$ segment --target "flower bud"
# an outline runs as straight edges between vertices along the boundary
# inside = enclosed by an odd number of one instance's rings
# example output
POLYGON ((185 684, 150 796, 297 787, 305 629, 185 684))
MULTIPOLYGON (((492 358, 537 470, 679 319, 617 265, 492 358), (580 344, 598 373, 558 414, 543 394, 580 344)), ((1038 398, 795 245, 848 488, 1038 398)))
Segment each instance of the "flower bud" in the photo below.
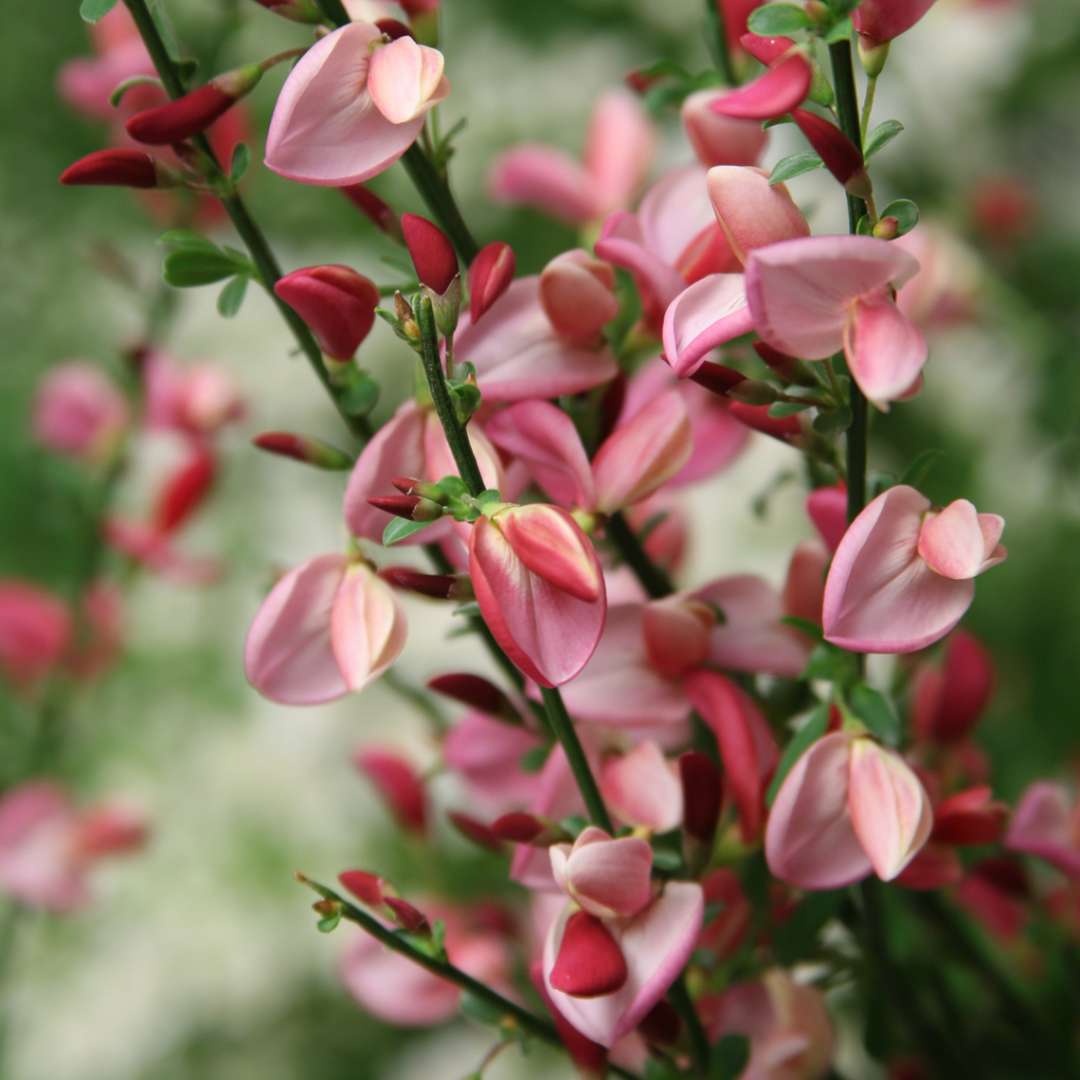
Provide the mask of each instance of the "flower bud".
POLYGON ((502 840, 538 847, 548 847, 556 843, 563 843, 569 840, 569 835, 557 824, 548 820, 523 811, 506 813, 491 824, 492 832, 502 840))
POLYGON ((254 0, 259 4, 270 11, 292 21, 303 23, 318 23, 322 21, 324 16, 315 0, 254 0))
POLYGON ((451 242, 439 228, 424 218, 414 214, 406 213, 401 217, 401 226, 405 242, 420 282, 438 295, 444 294, 458 273, 458 261, 451 242))
POLYGON ((779 398, 778 391, 770 384, 750 379, 744 379, 728 390, 728 396, 735 401, 746 405, 755 406, 767 405, 776 402, 779 398))
POLYGON ((275 295, 291 307, 303 319, 317 339, 323 352, 335 360, 349 360, 371 330, 379 300, 378 290, 372 282, 347 266, 331 264, 298 269, 284 276, 274 286, 275 295))
POLYGON ((513 279, 516 261, 513 249, 506 243, 495 241, 482 248, 470 265, 468 273, 470 312, 471 321, 475 324, 479 319, 507 289, 513 279))
POLYGON ((401 38, 406 37, 415 38, 415 36, 410 28, 404 23, 397 19, 391 17, 376 19, 375 24, 385 37, 391 41, 395 41, 401 38))
POLYGON ((369 504, 389 514, 412 521, 434 521, 443 515, 444 507, 420 496, 408 495, 373 496, 367 500, 369 504))
POLYGON ((520 722, 517 712, 509 698, 495 685, 483 677, 467 673, 450 673, 430 678, 427 683, 428 688, 460 703, 494 717, 512 718, 516 722, 520 722))
POLYGON ((402 241, 401 223, 397 214, 387 203, 363 184, 355 184, 340 188, 341 193, 381 231, 395 240, 402 241))
POLYGON ((472 594, 467 578, 451 574, 441 575, 427 574, 409 567, 387 567, 379 570, 379 576, 395 587, 436 599, 471 600, 472 594))
POLYGON ((69 186, 115 186, 145 189, 176 187, 181 181, 179 174, 144 152, 136 149, 108 149, 93 152, 70 165, 60 175, 60 183, 69 186))
POLYGON ((391 484, 401 493, 407 495, 417 495, 444 505, 447 501, 447 496, 437 484, 429 483, 414 477, 395 477, 391 479, 391 484))
POLYGON ((594 345, 600 341, 602 328, 618 313, 618 302, 615 296, 615 273, 610 265, 595 258, 582 249, 574 249, 558 256, 549 262, 540 276, 540 302, 553 327, 560 336, 575 344, 594 345))
POLYGON ((710 106, 712 100, 717 96, 716 91, 706 89, 690 94, 683 103, 681 114, 683 126, 699 161, 706 167, 721 165, 749 166, 756 164, 764 148, 768 135, 756 121, 724 116, 713 111, 710 106))
POLYGON ((354 464, 353 458, 346 453, 319 439, 285 432, 266 432, 255 437, 252 441, 255 446, 269 453, 290 458, 321 469, 335 471, 350 470, 354 464))
POLYGON ((379 906, 384 902, 385 888, 383 880, 377 876, 368 872, 360 870, 342 871, 338 876, 338 880, 343 887, 363 903, 368 906, 379 906))
POLYGON ((112 455, 129 422, 129 408, 123 395, 98 366, 82 361, 72 361, 57 366, 46 375, 39 386, 34 401, 32 422, 35 439, 50 450, 87 461, 104 461, 112 455))
POLYGON ((722 778, 719 768, 708 756, 698 751, 687 751, 679 757, 678 763, 683 795, 683 826, 687 839, 695 842, 708 852, 711 848, 719 818, 722 795, 722 778))
POLYGON ((873 226, 872 235, 876 238, 886 240, 891 240, 896 238, 899 234, 899 222, 897 218, 891 215, 882 218, 873 226))
POLYGON ((218 76, 203 86, 163 105, 137 113, 128 120, 125 126, 127 133, 138 142, 149 145, 169 145, 182 142, 205 130, 243 96, 250 92, 262 77, 262 67, 257 64, 250 64, 218 76))
POLYGON ((200 444, 194 449, 186 462, 168 479, 159 496, 153 513, 153 526, 161 534, 167 534, 175 531, 187 521, 203 503, 210 492, 216 473, 216 459, 211 451, 200 444))
POLYGON ((715 394, 719 396, 727 396, 730 390, 747 378, 740 372, 724 365, 705 360, 701 365, 690 377, 694 382, 715 394))
POLYGON ((500 839, 491 828, 478 820, 460 812, 451 811, 446 815, 450 821, 461 834, 474 843, 483 848, 497 852, 503 850, 500 839))
POLYGON ((389 908, 395 920, 401 928, 409 932, 428 935, 432 932, 428 919, 422 912, 409 902, 399 897, 393 896, 385 896, 384 901, 385 906, 389 908))
POLYGON ((992 799, 991 789, 987 786, 978 786, 956 793, 941 801, 934 809, 934 822, 931 841, 952 845, 969 845, 988 844, 996 842, 1004 831, 1009 812, 1007 804, 992 799))
POLYGON ((795 122, 834 177, 844 186, 846 191, 853 196, 864 197, 872 193, 872 188, 864 167, 862 152, 838 127, 822 117, 803 109, 795 109, 792 114, 795 122))
POLYGON ((427 813, 425 788, 422 779, 410 762, 395 752, 374 748, 363 748, 354 754, 353 763, 374 785, 385 802, 392 815, 401 827, 418 834, 425 833, 427 813))
POLYGON ((600 919, 585 911, 577 911, 567 920, 557 956, 548 977, 549 984, 554 989, 575 997, 590 998, 614 993, 624 985, 628 977, 628 969, 625 957, 612 934, 600 919))

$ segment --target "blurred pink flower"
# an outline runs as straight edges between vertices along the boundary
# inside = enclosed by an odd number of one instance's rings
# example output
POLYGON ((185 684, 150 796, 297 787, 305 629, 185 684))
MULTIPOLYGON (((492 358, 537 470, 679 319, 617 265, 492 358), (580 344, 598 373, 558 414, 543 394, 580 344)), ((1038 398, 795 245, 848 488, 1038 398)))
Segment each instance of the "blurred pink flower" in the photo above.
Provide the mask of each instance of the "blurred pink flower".
POLYGON ((25 582, 13 579, 0 579, 0 672, 17 687, 27 687, 48 675, 64 658, 72 642, 73 630, 71 614, 63 602, 44 590, 25 582))
POLYGON ((39 383, 33 406, 32 422, 34 437, 40 444, 53 451, 92 462, 105 461, 115 452, 129 422, 129 409, 124 395, 96 365, 83 361, 69 361, 52 368, 39 383))

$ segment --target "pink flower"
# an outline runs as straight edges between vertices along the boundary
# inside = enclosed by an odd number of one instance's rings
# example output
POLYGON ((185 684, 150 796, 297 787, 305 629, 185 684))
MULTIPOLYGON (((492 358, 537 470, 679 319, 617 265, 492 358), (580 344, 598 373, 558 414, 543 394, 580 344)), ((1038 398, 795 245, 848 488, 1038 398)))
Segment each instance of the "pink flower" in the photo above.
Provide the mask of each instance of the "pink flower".
POLYGON ((541 297, 541 284, 538 275, 516 279, 488 309, 481 322, 476 323, 464 316, 454 339, 455 358, 460 362, 471 362, 477 368, 477 379, 486 403, 513 401, 536 397, 546 398, 582 392, 609 381, 618 373, 615 358, 605 345, 587 346, 576 343, 560 334, 545 311, 541 297))
POLYGON ((973 600, 975 576, 1005 559, 1006 551, 998 542, 1005 523, 998 515, 978 514, 970 502, 958 499, 940 512, 932 511, 930 502, 912 487, 898 484, 873 500, 850 525, 836 552, 826 582, 823 609, 823 626, 826 639, 847 649, 862 652, 912 652, 943 638, 959 621, 973 600))
POLYGON ((718 95, 716 90, 699 90, 689 95, 684 101, 681 111, 682 122, 688 138, 701 164, 707 167, 719 165, 756 165, 769 137, 758 122, 721 115, 711 108, 711 103, 718 95))
POLYGON ((448 732, 443 743, 443 759, 448 769, 465 783, 469 806, 493 815, 531 804, 539 789, 539 775, 525 772, 520 766, 523 755, 541 745, 539 738, 523 726, 506 722, 477 709, 470 709, 448 732))
POLYGON ((209 362, 181 365, 159 350, 155 350, 143 357, 141 369, 144 391, 143 424, 152 429, 173 429, 187 434, 202 435, 211 434, 243 415, 244 407, 235 383, 218 365, 209 362))
POLYGON ((672 298, 664 313, 662 331, 665 359, 679 378, 691 376, 702 366, 713 349, 754 329, 754 319, 747 302, 745 279, 741 273, 717 273, 703 277, 672 298))
POLYGON ((90 900, 86 877, 95 860, 108 854, 134 850, 142 844, 146 831, 141 819, 118 807, 102 805, 83 812, 76 809, 62 790, 46 782, 28 782, 8 791, 0 801, 0 889, 24 904, 54 912, 69 912, 85 905, 90 900))
POLYGON ((390 587, 364 562, 351 562, 342 555, 322 555, 309 560, 285 575, 272 589, 253 620, 245 645, 245 669, 250 684, 268 699, 284 704, 307 705, 330 701, 361 689, 384 672, 398 657, 404 645, 407 631, 405 617, 390 587))
POLYGON ((85 361, 70 361, 53 368, 41 381, 34 401, 32 422, 35 439, 42 445, 53 451, 98 463, 112 455, 129 422, 129 410, 123 394, 97 366, 85 361))
POLYGON ((810 92, 813 73, 812 65, 805 55, 787 38, 762 38, 754 34, 746 34, 740 39, 743 46, 768 65, 767 70, 750 83, 716 96, 710 104, 711 110, 724 116, 755 120, 764 120, 780 116, 802 103, 810 92))
POLYGON ((634 837, 612 838, 600 828, 590 826, 581 833, 573 844, 555 844, 549 850, 555 882, 584 910, 600 919, 631 918, 647 906, 652 898, 651 872, 652 866, 652 851, 647 841, 634 837))
POLYGON ((844 484, 840 483, 831 486, 816 488, 807 495, 805 503, 807 514, 830 552, 835 552, 847 528, 847 490, 844 484))
POLYGON ((786 240, 809 236, 810 228, 805 218, 792 199, 785 185, 771 183, 765 170, 739 165, 722 165, 711 168, 706 176, 709 197, 718 221, 732 251, 741 264, 745 264, 751 250, 786 240))
POLYGON ((772 874, 788 883, 804 889, 832 889, 858 881, 873 871, 883 880, 892 880, 906 867, 928 840, 934 822, 928 795, 913 771, 899 756, 869 738, 840 731, 820 738, 798 759, 782 783, 769 815, 765 835, 765 853, 772 874))
POLYGON ((1071 799, 1065 786, 1048 781, 1038 781, 1027 788, 1019 802, 1005 836, 1004 845, 1011 850, 1036 856, 1056 867, 1074 881, 1080 881, 1080 805, 1071 799))
POLYGON ((57 598, 39 588, 14 579, 0 579, 0 671, 15 686, 28 686, 47 676, 62 660, 72 641, 73 633, 72 618, 66 606, 57 598))
POLYGON ((409 760, 394 751, 373 747, 365 747, 357 750, 353 756, 353 762, 357 769, 369 778, 400 827, 423 836, 426 830, 427 816, 427 801, 423 780, 409 760))
POLYGON ((944 744, 952 744, 969 736, 977 724, 993 692, 995 675, 992 658, 984 646, 971 633, 957 629, 949 638, 944 651, 944 664, 938 665, 928 661, 920 664, 912 678, 912 721, 918 738, 944 744))
POLYGON ((274 286, 274 293, 295 311, 311 329, 324 353, 336 360, 349 360, 371 331, 375 318, 375 309, 379 303, 379 293, 373 282, 346 266, 335 264, 298 269, 280 278, 274 286))
POLYGON ((594 346, 602 342, 602 328, 617 315, 619 306, 615 294, 615 275, 612 267, 579 248, 564 252, 549 262, 540 275, 540 303, 559 336, 575 344, 594 346))
POLYGON ((512 282, 516 265, 516 258, 512 248, 504 242, 494 241, 482 248, 470 264, 468 273, 469 293, 469 309, 471 321, 475 324, 479 319, 506 290, 512 282))
POLYGON ((483 619, 506 653, 523 672, 542 686, 558 686, 570 680, 585 666, 595 649, 604 625, 606 595, 602 572, 594 547, 567 512, 553 506, 537 505, 503 507, 472 525, 469 550, 469 570, 483 619))
POLYGON ((656 742, 649 739, 623 754, 607 757, 602 764, 598 780, 606 805, 619 820, 636 828, 643 827, 657 833, 663 833, 678 827, 682 819, 682 789, 673 763, 667 760, 656 742))
POLYGON ((643 110, 634 97, 621 90, 606 92, 598 101, 589 126, 582 165, 561 150, 539 144, 522 144, 501 155, 493 166, 488 180, 492 198, 505 203, 530 206, 570 224, 584 224, 626 205, 643 178, 653 155, 654 135, 643 110))
POLYGON ((904 33, 923 17, 933 4, 935 0, 864 0, 852 14, 852 22, 857 32, 871 45, 883 44, 904 33))
POLYGON ((331 33, 315 44, 295 65, 282 88, 270 124, 266 142, 266 166, 284 177, 305 183, 328 186, 347 186, 367 180, 388 168, 412 145, 422 128, 427 110, 447 96, 450 86, 442 75, 442 54, 405 37, 384 45, 381 30, 366 22, 354 22, 331 33))

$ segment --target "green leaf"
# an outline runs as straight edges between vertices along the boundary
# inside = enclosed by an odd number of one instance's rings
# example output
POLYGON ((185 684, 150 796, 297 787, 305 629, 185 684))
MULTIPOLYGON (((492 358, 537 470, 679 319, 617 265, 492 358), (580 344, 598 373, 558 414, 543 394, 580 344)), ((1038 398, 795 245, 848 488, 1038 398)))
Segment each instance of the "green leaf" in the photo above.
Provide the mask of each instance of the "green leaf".
POLYGON ((832 890, 811 894, 795 907, 794 911, 773 931, 772 941, 777 958, 785 965, 792 965, 812 953, 816 945, 819 932, 826 922, 835 915, 845 896, 845 890, 832 890))
POLYGON ((810 27, 811 20, 803 8, 790 3, 773 3, 754 9, 748 18, 747 25, 752 32, 764 36, 789 35, 810 27))
POLYGON ((864 160, 868 160, 904 130, 904 125, 896 119, 888 119, 875 126, 865 138, 863 152, 864 160))
POLYGON ((850 39, 853 27, 850 18, 843 18, 831 27, 826 34, 824 39, 827 44, 832 44, 845 41, 850 39))
POLYGON ((114 108, 118 107, 126 93, 135 86, 153 86, 163 91, 164 89, 160 79, 149 75, 135 75, 124 80, 116 86, 109 98, 110 105, 114 108))
POLYGON ((776 418, 783 418, 803 412, 812 407, 812 403, 777 402, 769 406, 768 411, 768 416, 776 418))
POLYGON ((217 307, 219 314, 226 318, 232 318, 237 314, 241 307, 245 296, 249 279, 246 275, 236 275, 225 286, 219 295, 217 302, 217 307))
POLYGON ((175 250, 165 257, 163 268, 163 276, 166 283, 173 286, 182 288, 198 286, 216 282, 235 275, 236 265, 230 257, 216 249, 210 250, 175 250))
POLYGON ((880 218, 891 217, 897 220, 897 235, 901 236, 909 232, 919 223, 919 211, 917 205, 909 199, 898 199, 888 204, 881 212, 880 218))
POLYGON ((829 708, 828 703, 819 703, 802 727, 798 729, 788 743, 782 755, 766 795, 766 802, 771 808, 784 778, 804 751, 824 734, 828 726, 829 708))
POLYGON ((233 152, 230 169, 230 178, 234 183, 239 181, 246 172, 250 164, 251 157, 250 150, 246 144, 242 142, 236 145, 233 152))
POLYGON ((940 459, 945 455, 943 450, 935 448, 927 448, 920 452, 911 462, 904 471, 897 483, 918 488, 926 478, 940 459))
POLYGON ((379 385, 369 373, 355 368, 346 386, 339 391, 338 400, 343 410, 350 416, 364 416, 371 412, 378 400, 380 390, 379 385))
POLYGON ((808 620, 794 616, 785 616, 780 621, 784 624, 798 630, 814 640, 819 642, 823 640, 823 632, 821 626, 808 620))
POLYGON ((461 996, 459 1008, 462 1014, 467 1018, 484 1025, 493 1026, 498 1026, 504 1018, 504 1011, 495 1005, 469 991, 465 991, 461 996))
POLYGON ((745 1035, 735 1034, 727 1034, 712 1047, 711 1060, 711 1080, 734 1080, 743 1073, 750 1056, 750 1041, 745 1035))
POLYGON ((873 231, 869 215, 864 213, 860 217, 857 224, 856 231, 857 235, 864 236, 871 236, 873 231))
POLYGON ((812 428, 820 434, 828 435, 846 430, 852 422, 852 414, 848 405, 835 409, 819 412, 812 422, 812 428))
POLYGON ((93 24, 97 22, 111 11, 119 0, 82 0, 79 11, 80 16, 85 22, 93 24))
POLYGON ((813 151, 804 151, 787 156, 780 160, 774 167, 769 178, 769 184, 777 184, 822 167, 824 163, 818 154, 813 151))
POLYGON ((220 251, 217 245, 201 234, 189 229, 173 229, 162 234, 158 239, 159 244, 176 251, 207 251, 216 253, 220 251))
POLYGON ((321 933, 329 933, 336 929, 342 918, 342 912, 339 910, 334 913, 326 916, 318 921, 317 928, 321 933))
POLYGON ((875 735, 890 746, 898 745, 900 738, 900 723, 896 713, 888 699, 877 690, 864 683, 859 683, 853 687, 848 696, 848 704, 851 710, 866 726, 875 735))
POLYGON ((413 535, 432 524, 432 521, 413 521, 398 517, 393 517, 384 529, 382 536, 382 544, 388 547, 413 535))
POLYGON ((525 773, 534 774, 540 772, 546 762, 551 750, 551 746, 539 746, 530 749, 522 754, 519 760, 519 766, 525 773))

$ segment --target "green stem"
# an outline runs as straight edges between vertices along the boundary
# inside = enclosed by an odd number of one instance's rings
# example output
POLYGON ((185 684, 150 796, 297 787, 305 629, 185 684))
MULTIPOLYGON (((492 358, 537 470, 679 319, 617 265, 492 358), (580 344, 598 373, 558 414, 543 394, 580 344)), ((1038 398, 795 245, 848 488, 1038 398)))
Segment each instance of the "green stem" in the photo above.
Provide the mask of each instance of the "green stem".
POLYGON ((614 833, 613 825, 583 749, 558 689, 541 687, 541 693, 549 723, 553 733, 562 747, 586 806, 591 822, 610 834, 614 833))
POLYGON ((606 519, 605 532, 622 559, 631 569, 650 597, 654 599, 665 597, 674 591, 674 587, 667 573, 650 559, 641 542, 621 512, 615 512, 606 519))
POLYGON ((695 1074, 703 1078, 709 1076, 711 1052, 709 1042, 685 983, 685 974, 677 979, 668 992, 668 1000, 686 1026, 689 1038, 695 1074))
MULTIPOLYGON (((366 418, 351 415, 344 408, 325 367, 321 350, 306 325, 292 309, 275 295, 274 286, 282 276, 280 267, 264 235, 250 214, 240 196, 233 192, 219 198, 256 267, 260 281, 289 328, 298 345, 352 433, 360 440, 369 439, 371 432, 366 418)), ((124 0, 162 82, 171 98, 183 97, 186 90, 175 63, 169 54, 145 0, 124 0)), ((199 134, 193 140, 207 161, 208 178, 215 187, 226 179, 221 165, 205 137, 199 134)))
MULTIPOLYGON (((563 1046, 554 1025, 491 989, 448 961, 430 955, 412 945, 407 937, 387 928, 374 917, 351 903, 332 889, 299 875, 299 879, 325 899, 333 901, 341 906, 342 917, 359 926, 382 944, 436 975, 456 985, 501 1013, 506 1021, 558 1048, 563 1046)), ((635 1074, 611 1064, 610 1071, 626 1080, 636 1080, 635 1074)))
MULTIPOLYGON (((864 139, 869 129, 869 124, 872 113, 875 98, 877 82, 877 76, 872 76, 867 79, 866 90, 861 115, 861 122, 860 126, 863 139, 864 139)), ((864 146, 862 141, 858 144, 860 149, 864 146)))
POLYGON ((728 86, 736 86, 738 82, 728 41, 724 20, 718 8, 717 0, 705 0, 705 17, 709 35, 709 49, 728 86))

